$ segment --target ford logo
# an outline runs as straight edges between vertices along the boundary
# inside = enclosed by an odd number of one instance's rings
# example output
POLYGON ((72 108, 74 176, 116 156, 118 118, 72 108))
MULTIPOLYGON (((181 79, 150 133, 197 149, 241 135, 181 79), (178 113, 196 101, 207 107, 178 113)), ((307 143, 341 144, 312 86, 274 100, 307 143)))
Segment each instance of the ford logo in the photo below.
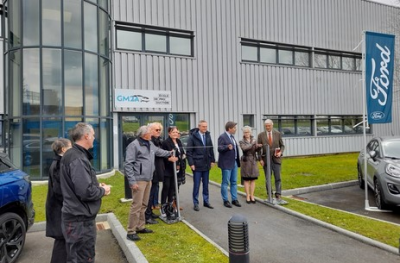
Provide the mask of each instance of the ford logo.
POLYGON ((376 111, 371 113, 371 118, 374 120, 380 120, 385 118, 385 113, 384 113, 380 111, 376 111))

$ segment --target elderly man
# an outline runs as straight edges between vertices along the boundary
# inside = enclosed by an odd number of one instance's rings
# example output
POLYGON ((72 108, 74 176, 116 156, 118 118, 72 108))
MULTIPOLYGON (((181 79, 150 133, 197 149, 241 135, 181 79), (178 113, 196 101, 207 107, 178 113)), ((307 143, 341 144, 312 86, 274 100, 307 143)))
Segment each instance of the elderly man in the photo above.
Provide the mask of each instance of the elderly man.
POLYGON ((63 156, 60 163, 60 182, 63 199, 62 216, 62 231, 66 242, 67 256, 67 262, 95 262, 95 256, 96 228, 95 219, 100 208, 102 197, 110 194, 110 186, 103 184, 99 184, 96 177, 96 173, 90 162, 93 157, 89 151, 93 146, 95 135, 94 129, 90 124, 84 123, 79 123, 71 130, 71 137, 75 144, 63 156))
POLYGON ((130 187, 132 191, 132 202, 128 222, 128 229, 127 239, 133 241, 141 240, 137 233, 152 233, 152 230, 145 228, 145 212, 149 202, 149 198, 153 175, 155 168, 155 156, 168 158, 169 161, 176 162, 177 158, 173 156, 173 152, 163 150, 155 146, 151 140, 153 132, 152 124, 147 126, 141 126, 138 130, 138 138, 129 145, 126 150, 125 171, 125 175, 129 182, 130 187))
MULTIPOLYGON (((258 143, 264 145, 261 149, 261 155, 262 157, 260 163, 263 167, 267 175, 267 169, 270 169, 273 173, 275 180, 275 191, 276 202, 279 204, 286 204, 287 202, 281 199, 281 167, 282 159, 281 157, 285 148, 282 138, 281 133, 273 128, 273 120, 267 119, 264 124, 265 124, 265 131, 258 134, 258 143), (270 159, 270 167, 267 166, 267 163, 264 162, 267 152, 267 145, 269 145, 270 159)), ((269 196, 268 187, 268 181, 266 177, 266 187, 267 193, 269 196)))

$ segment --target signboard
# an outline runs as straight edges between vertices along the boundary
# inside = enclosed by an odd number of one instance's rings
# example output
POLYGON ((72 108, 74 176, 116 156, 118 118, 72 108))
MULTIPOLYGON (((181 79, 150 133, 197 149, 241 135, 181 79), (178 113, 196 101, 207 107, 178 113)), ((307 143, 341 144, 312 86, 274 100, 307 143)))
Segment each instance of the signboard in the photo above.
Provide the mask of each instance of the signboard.
POLYGON ((371 32, 365 32, 365 39, 366 46, 365 53, 365 70, 366 95, 368 123, 390 123, 392 120, 392 101, 393 85, 394 63, 394 56, 395 36, 391 35, 371 32))
POLYGON ((168 108, 168 109, 172 108, 171 97, 171 92, 169 91, 140 90, 122 89, 115 89, 114 104, 115 107, 138 108, 168 108))

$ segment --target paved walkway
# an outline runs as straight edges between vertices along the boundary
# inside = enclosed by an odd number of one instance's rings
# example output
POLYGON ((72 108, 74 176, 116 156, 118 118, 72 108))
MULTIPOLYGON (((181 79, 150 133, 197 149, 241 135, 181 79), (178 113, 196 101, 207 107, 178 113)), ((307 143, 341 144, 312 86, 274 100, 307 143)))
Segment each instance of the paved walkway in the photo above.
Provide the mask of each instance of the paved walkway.
MULTIPOLYGON (((187 176, 186 184, 180 187, 180 203, 183 208, 182 215, 185 221, 192 225, 224 250, 229 252, 228 243, 228 222, 234 214, 240 214, 246 217, 249 229, 250 249, 250 263, 291 263, 318 263, 322 262, 329 263, 379 262, 383 259, 387 262, 399 262, 399 256, 386 250, 359 241, 367 239, 354 235, 350 237, 337 231, 341 229, 332 230, 311 221, 307 217, 301 218, 283 207, 268 205, 262 202, 254 204, 247 204, 244 197, 239 196, 242 208, 234 207, 230 209, 223 206, 219 186, 210 184, 210 202, 215 208, 211 210, 202 206, 202 198, 200 198, 200 212, 194 212, 191 195, 193 180, 187 176)), ((390 247, 383 244, 377 243, 385 247, 390 247)))

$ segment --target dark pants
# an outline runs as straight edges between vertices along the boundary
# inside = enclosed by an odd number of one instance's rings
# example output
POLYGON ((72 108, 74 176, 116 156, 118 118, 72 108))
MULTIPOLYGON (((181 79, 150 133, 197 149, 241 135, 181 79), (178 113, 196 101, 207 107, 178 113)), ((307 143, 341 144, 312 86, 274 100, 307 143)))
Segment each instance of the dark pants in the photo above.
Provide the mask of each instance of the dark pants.
POLYGON ((151 186, 149 199, 147 207, 145 213, 145 219, 147 220, 151 219, 152 211, 152 207, 154 203, 154 199, 155 199, 157 195, 157 199, 158 198, 159 184, 158 182, 153 182, 151 186))
POLYGON ((172 203, 175 192, 175 183, 174 176, 164 176, 163 186, 161 200, 161 204, 166 204, 167 202, 172 203))
POLYGON ((205 171, 193 171, 193 181, 194 179, 193 191, 192 196, 194 205, 198 205, 199 203, 198 198, 200 185, 201 180, 203 184, 203 204, 208 204, 209 202, 209 192, 208 188, 209 180, 209 170, 205 171))
MULTIPOLYGON (((281 195, 281 164, 274 163, 271 159, 271 169, 270 167, 271 175, 272 177, 272 173, 275 179, 275 194, 277 198, 278 196, 276 195, 281 195)), ((269 195, 268 190, 268 181, 266 177, 266 187, 267 195, 269 195)), ((264 167, 265 175, 267 175, 267 170, 268 168, 266 164, 264 167)), ((272 191, 273 193, 273 190, 272 191)))
POLYGON ((54 242, 51 260, 50 263, 66 263, 67 261, 67 257, 66 244, 65 239, 55 239, 54 242))
POLYGON ((67 262, 72 263, 95 262, 95 249, 96 237, 97 233, 95 220, 83 221, 62 221, 62 230, 65 238, 67 254, 67 262))

